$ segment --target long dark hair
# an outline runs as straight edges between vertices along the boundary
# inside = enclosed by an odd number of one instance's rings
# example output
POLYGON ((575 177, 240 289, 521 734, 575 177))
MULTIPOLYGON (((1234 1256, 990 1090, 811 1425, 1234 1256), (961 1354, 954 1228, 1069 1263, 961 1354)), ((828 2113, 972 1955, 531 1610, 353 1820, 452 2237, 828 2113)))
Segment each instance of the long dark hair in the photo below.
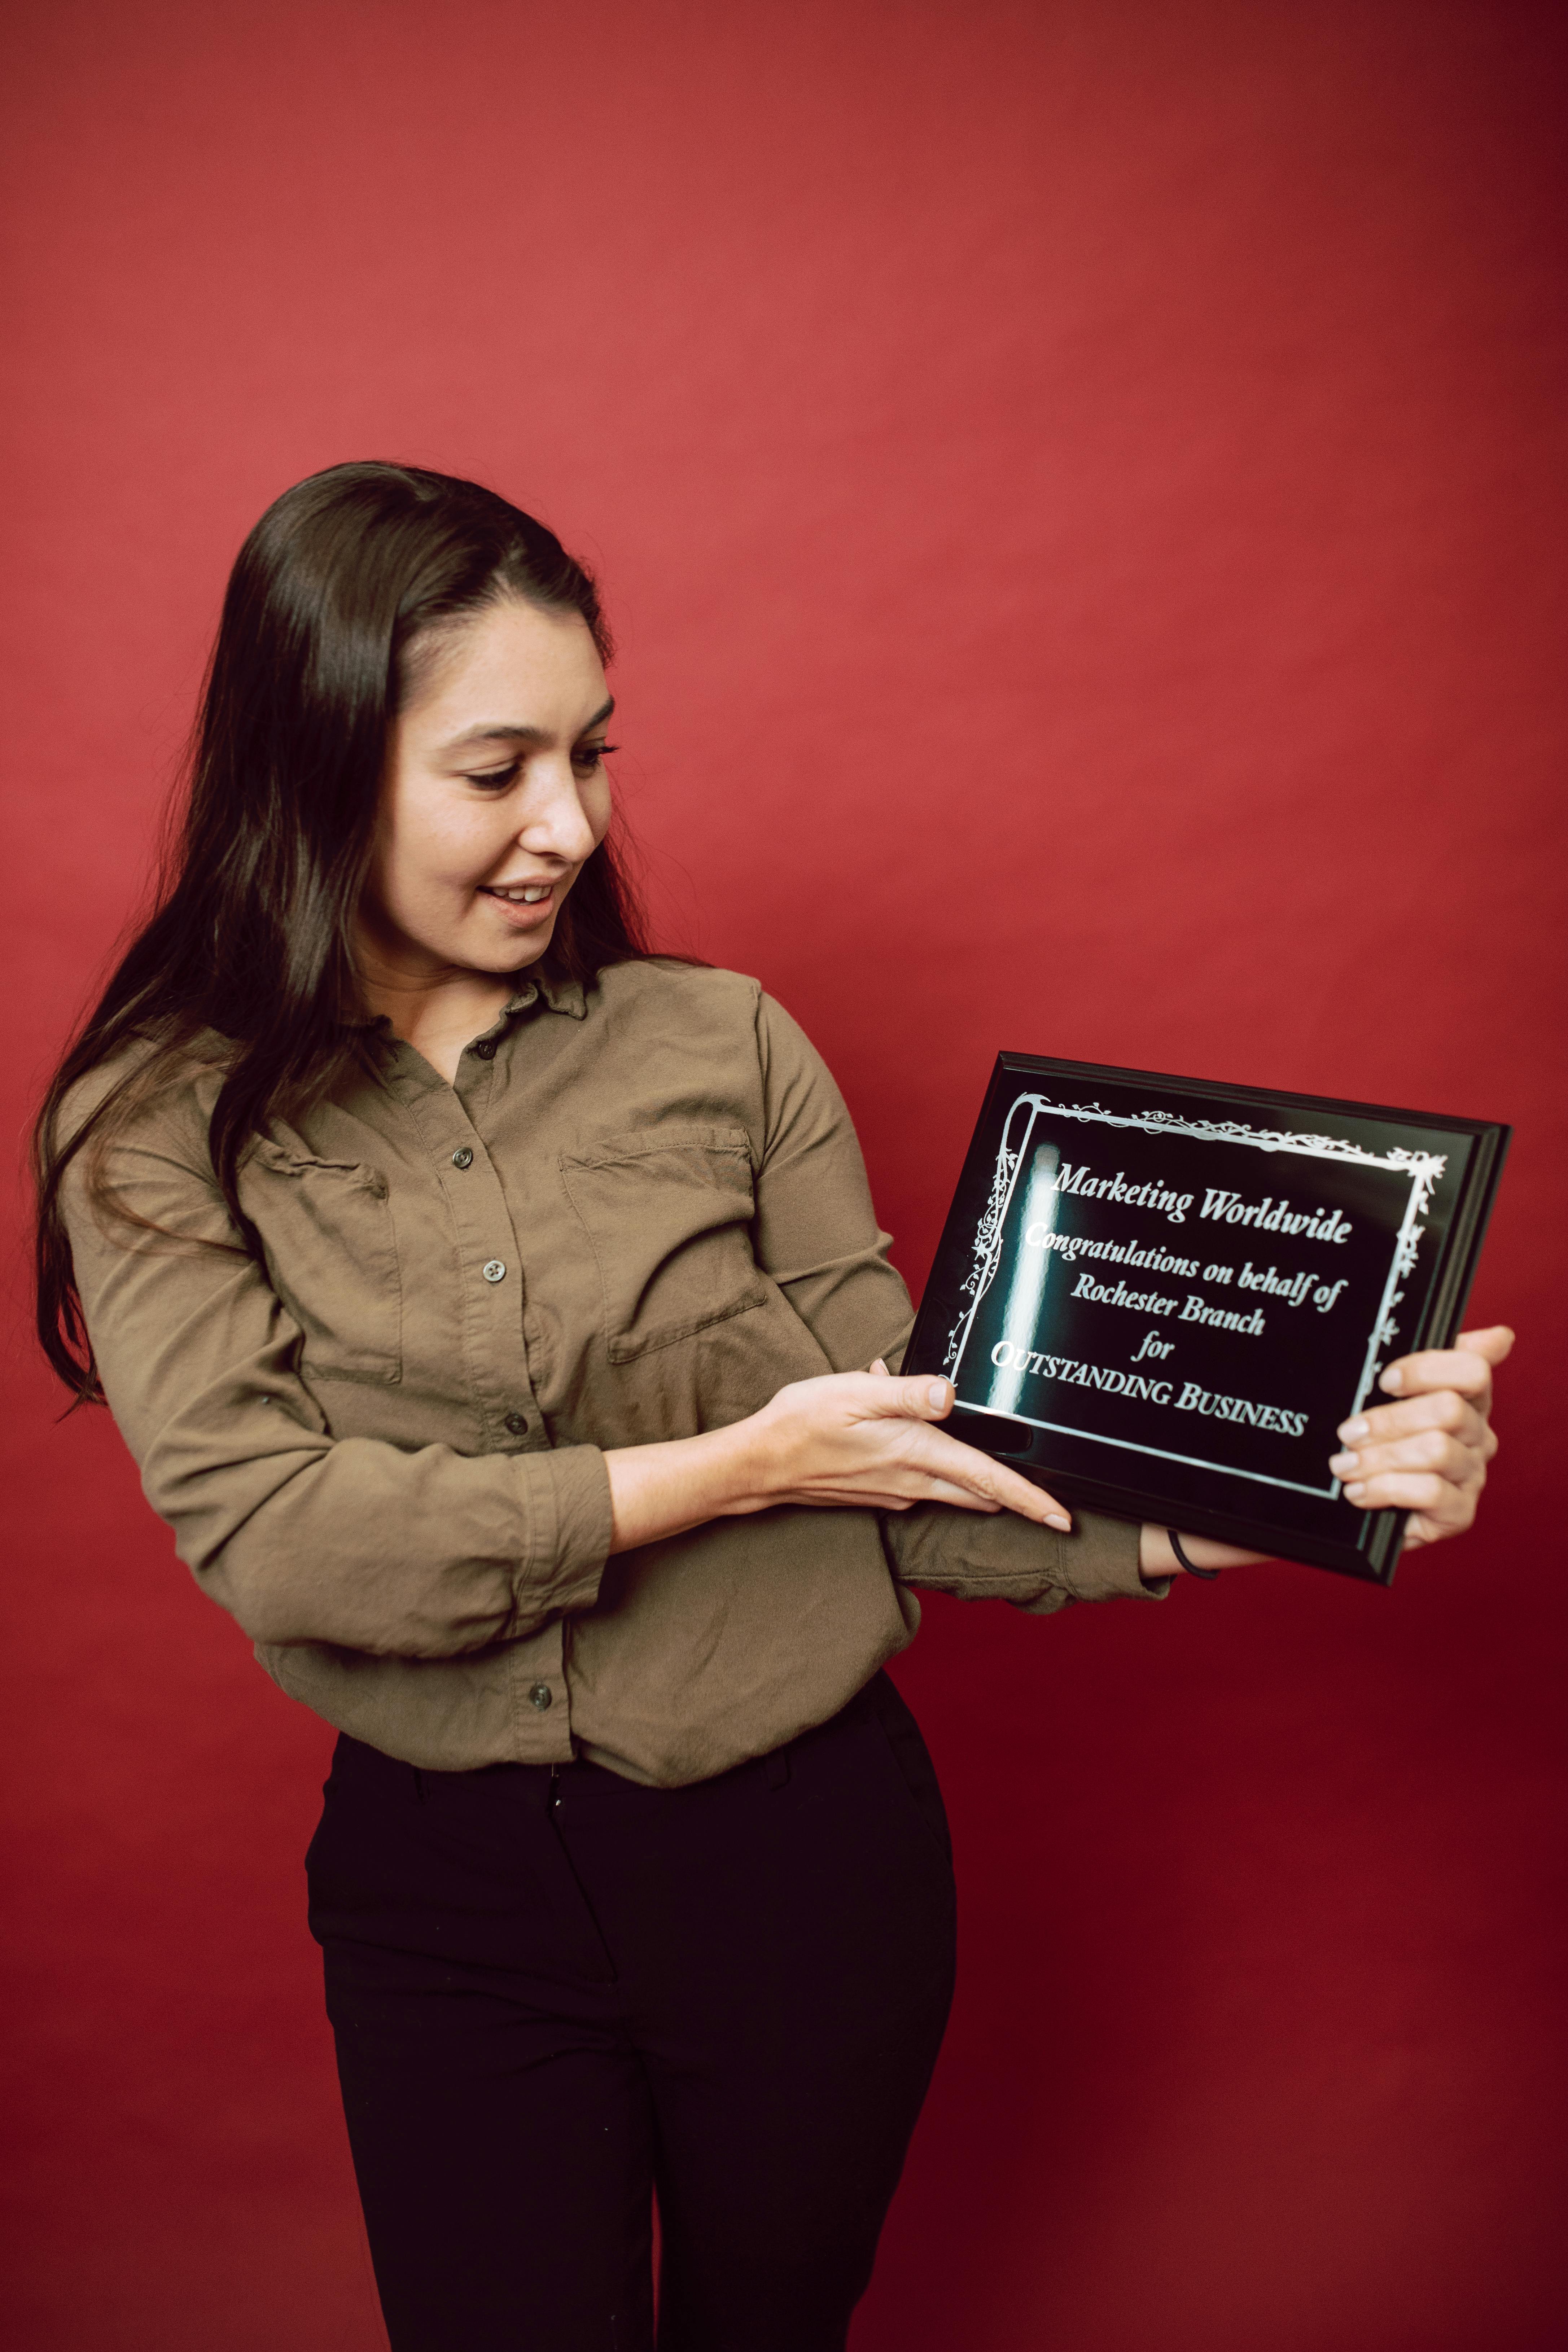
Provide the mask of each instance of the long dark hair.
MULTIPOLYGON (((102 1401, 58 1199, 67 1167, 86 1147, 89 1190, 109 1205, 106 1150, 113 1137, 214 1032, 225 1074, 210 1120, 211 1164, 244 1250, 259 1249, 237 1197, 237 1173, 248 1146, 268 1122, 321 1098, 363 1051, 351 934, 371 846, 390 726, 408 685, 408 654, 420 635, 506 595, 581 616, 605 660, 612 649, 595 581, 546 527, 478 484, 407 467, 372 462, 339 465, 295 485, 268 508, 242 546, 228 584, 188 763, 189 801, 152 911, 70 1045, 47 1092, 35 1131, 38 1331, 46 1354, 78 1401, 102 1401), (138 1043, 144 1047, 72 1134, 60 1132, 67 1096, 87 1076, 138 1043)), ((559 914, 549 956, 567 976, 585 980, 603 966, 648 953, 635 899, 609 838, 590 857, 559 914)))

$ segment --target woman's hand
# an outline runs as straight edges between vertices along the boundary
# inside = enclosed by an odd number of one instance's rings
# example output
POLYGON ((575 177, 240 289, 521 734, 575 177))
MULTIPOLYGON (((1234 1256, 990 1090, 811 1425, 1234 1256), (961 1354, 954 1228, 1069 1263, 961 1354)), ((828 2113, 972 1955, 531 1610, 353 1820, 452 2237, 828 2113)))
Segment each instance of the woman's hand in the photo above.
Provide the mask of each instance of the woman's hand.
POLYGON ((1400 1402, 1375 1406, 1341 1425, 1338 1433, 1345 1449, 1331 1457, 1329 1470, 1342 1481, 1345 1498, 1365 1511, 1397 1507, 1410 1512, 1404 1543, 1408 1549, 1463 1532, 1471 1525, 1498 1440, 1489 1424, 1493 1370, 1510 1352, 1515 1335, 1505 1326, 1459 1335, 1451 1349, 1425 1351, 1390 1363, 1378 1385, 1400 1402))
POLYGON ((920 1501, 937 1501, 987 1514, 1011 1508, 1028 1519, 1066 1531, 1071 1521, 1060 1504, 1018 1474, 931 1425, 951 1412, 954 1392, 949 1381, 931 1376, 895 1379, 879 1361, 869 1372, 826 1375, 790 1384, 747 1421, 694 1437, 610 1451, 605 1456, 611 1489, 614 1553, 660 1539, 721 1517, 753 1513, 782 1504, 905 1510, 920 1501))
MULTIPOLYGON (((1344 1498, 1362 1510, 1403 1509, 1409 1513, 1404 1542, 1407 1549, 1463 1532, 1471 1525, 1498 1440, 1489 1424, 1493 1371, 1510 1353, 1515 1334, 1500 1325, 1460 1335, 1451 1349, 1422 1351, 1387 1365, 1378 1385, 1399 1402, 1370 1407, 1340 1426, 1342 1450, 1331 1457, 1327 1467, 1343 1485, 1344 1498)), ((1246 1565, 1267 1556, 1184 1534, 1181 1539, 1198 1568, 1246 1565)), ((1141 1534, 1140 1568, 1145 1577, 1167 1576, 1178 1568, 1164 1531, 1146 1525, 1141 1534)))
POLYGON ((931 1425, 950 1413, 955 1395, 951 1382, 936 1376, 893 1378, 880 1360, 868 1373, 823 1376, 785 1386, 747 1425, 757 1451, 757 1481, 768 1502, 833 1507, 855 1506, 901 1511, 926 1500, 992 1514, 1005 1507, 1066 1532, 1072 1522, 1061 1505, 1020 1475, 931 1425))

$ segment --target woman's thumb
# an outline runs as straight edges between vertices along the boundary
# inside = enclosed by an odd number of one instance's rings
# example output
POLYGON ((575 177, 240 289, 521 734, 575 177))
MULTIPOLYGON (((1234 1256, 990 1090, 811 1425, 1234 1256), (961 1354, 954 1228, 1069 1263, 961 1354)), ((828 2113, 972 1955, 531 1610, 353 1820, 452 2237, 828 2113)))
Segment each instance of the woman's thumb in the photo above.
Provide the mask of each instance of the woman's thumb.
POLYGON ((1477 1353, 1495 1368, 1507 1359, 1514 1344, 1515 1335, 1509 1327, 1498 1326, 1459 1334, 1452 1343, 1456 1349, 1477 1353))
POLYGON ((934 1420, 947 1416, 955 1397, 952 1383, 941 1376, 910 1376, 879 1380, 877 1411, 903 1417, 934 1420))

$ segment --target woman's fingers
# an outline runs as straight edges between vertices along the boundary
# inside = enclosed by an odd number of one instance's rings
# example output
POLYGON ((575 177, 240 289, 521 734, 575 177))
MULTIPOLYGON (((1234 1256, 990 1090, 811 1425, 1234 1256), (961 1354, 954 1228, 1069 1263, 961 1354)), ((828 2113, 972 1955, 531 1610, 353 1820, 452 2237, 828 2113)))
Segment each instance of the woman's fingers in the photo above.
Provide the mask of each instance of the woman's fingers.
POLYGON ((1486 1475, 1486 1464, 1496 1450, 1496 1437, 1467 1401, 1452 1391, 1439 1391, 1396 1407, 1378 1409, 1345 1427, 1367 1431, 1357 1444, 1331 1457, 1329 1467, 1342 1481, 1345 1499, 1363 1510, 1402 1509, 1413 1514, 1406 1534, 1406 1543, 1430 1542, 1464 1530, 1472 1523, 1486 1475))
POLYGON ((839 1487, 826 1486, 797 1495, 793 1499, 823 1507, 860 1507, 905 1512, 919 1503, 937 1502, 978 1513, 995 1516, 1005 1507, 1000 1501, 984 1499, 970 1489, 937 1478, 905 1475, 900 1486, 869 1485, 863 1476, 839 1487))
POLYGON ((1328 1463, 1348 1501, 1363 1510, 1402 1509, 1410 1514, 1406 1543, 1432 1542, 1469 1527, 1498 1443, 1489 1421, 1494 1367, 1507 1359, 1514 1336, 1506 1326, 1463 1333, 1451 1349, 1420 1351, 1387 1366, 1379 1385, 1400 1402, 1369 1407, 1339 1426, 1342 1449, 1328 1463))
POLYGON ((951 1382, 940 1375, 890 1376, 884 1363, 879 1372, 875 1365, 868 1374, 841 1376, 849 1402, 862 1417, 927 1421, 944 1418, 952 1409, 955 1392, 951 1382))
POLYGON ((1063 1507, 1052 1496, 1016 1472, 944 1433, 929 1429, 920 1432, 918 1445, 911 1449, 910 1466, 944 1490, 924 1497, 993 1507, 998 1505, 1067 1532, 1072 1522, 1063 1507))
POLYGON ((1426 1431, 1440 1431, 1468 1445, 1482 1446, 1489 1425, 1470 1400, 1449 1389, 1415 1396, 1398 1404, 1371 1407, 1341 1425, 1338 1433, 1343 1443, 1356 1447, 1389 1443, 1426 1431))
POLYGON ((1453 1344, 1458 1355, 1481 1355, 1495 1371, 1499 1364, 1506 1364, 1514 1350, 1514 1337, 1507 1324, 1487 1324, 1483 1331, 1461 1331, 1453 1344))
POLYGON ((766 1414, 783 1414, 789 1430, 787 1490, 797 1498, 826 1505, 854 1501, 875 1507, 903 1507, 916 1501, 938 1501, 986 1513, 1005 1508, 1066 1531, 1072 1522, 1062 1506, 1021 1475, 932 1425, 952 1412, 953 1385, 941 1376, 891 1376, 881 1364, 862 1374, 843 1374, 796 1383, 778 1394, 766 1414))
POLYGON ((1416 1386, 1457 1386, 1469 1392, 1508 1357, 1514 1344, 1514 1334, 1508 1326, 1497 1326, 1461 1334, 1448 1349, 1429 1349, 1396 1360, 1386 1368, 1380 1383, 1392 1393, 1403 1393, 1416 1386), (1486 1375, 1477 1373, 1477 1363, 1486 1366, 1486 1375))
POLYGON ((1472 1399, 1484 1414, 1490 1403, 1492 1370, 1505 1360, 1515 1341, 1510 1328, 1499 1326, 1460 1335, 1452 1349, 1422 1351, 1390 1363, 1380 1377, 1379 1385, 1387 1394, 1403 1397, 1437 1390, 1452 1390, 1472 1399))
POLYGON ((1004 1507, 1067 1532, 1071 1517, 1056 1500, 1016 1472, 947 1433, 919 1425, 947 1417, 956 1394, 951 1382, 940 1376, 893 1377, 873 1373, 866 1377, 872 1385, 860 1408, 879 1418, 900 1419, 912 1423, 906 1455, 911 1468, 937 1482, 920 1497, 987 1508, 1004 1507))
POLYGON ((1361 1446, 1338 1453, 1330 1458, 1329 1469, 1342 1482, 1363 1481, 1393 1471, 1428 1471, 1458 1484, 1481 1473, 1487 1456, 1479 1444, 1467 1444, 1439 1428, 1432 1428, 1381 1444, 1363 1443, 1361 1446))
POLYGON ((1508 1359, 1515 1343, 1515 1334, 1510 1326, 1483 1327, 1459 1334, 1454 1344, 1458 1351, 1480 1354, 1494 1368, 1508 1359))
POLYGON ((1474 1518, 1480 1490, 1479 1479, 1458 1486, 1430 1473, 1389 1473, 1367 1481, 1363 1486, 1346 1486, 1346 1496, 1363 1509, 1402 1509, 1420 1515, 1435 1532, 1456 1533, 1468 1527, 1474 1518))

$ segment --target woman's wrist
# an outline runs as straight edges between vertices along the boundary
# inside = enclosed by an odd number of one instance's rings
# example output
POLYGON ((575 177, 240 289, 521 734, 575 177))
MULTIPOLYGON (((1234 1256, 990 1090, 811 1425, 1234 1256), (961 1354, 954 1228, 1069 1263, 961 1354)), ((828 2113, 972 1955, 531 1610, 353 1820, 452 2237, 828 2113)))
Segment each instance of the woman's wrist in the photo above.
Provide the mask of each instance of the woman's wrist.
POLYGON ((605 1451, 605 1458, 610 1483, 613 1523, 612 1554, 683 1532, 713 1518, 750 1513, 766 1507, 770 1497, 765 1449, 757 1424, 761 1416, 753 1415, 735 1424, 685 1438, 605 1451))
MULTIPOLYGON (((1197 1570, 1211 1570, 1258 1563, 1271 1558, 1269 1554, 1250 1550, 1178 1530, 1183 1549, 1197 1570)), ((1140 1576, 1146 1581, 1157 1581, 1185 1573, 1173 1549, 1167 1528, 1144 1522, 1140 1532, 1139 1560, 1140 1576)))
POLYGON ((1138 1565, 1141 1578, 1145 1581, 1158 1581, 1181 1573, 1164 1528, 1143 1522, 1140 1530, 1138 1565))

